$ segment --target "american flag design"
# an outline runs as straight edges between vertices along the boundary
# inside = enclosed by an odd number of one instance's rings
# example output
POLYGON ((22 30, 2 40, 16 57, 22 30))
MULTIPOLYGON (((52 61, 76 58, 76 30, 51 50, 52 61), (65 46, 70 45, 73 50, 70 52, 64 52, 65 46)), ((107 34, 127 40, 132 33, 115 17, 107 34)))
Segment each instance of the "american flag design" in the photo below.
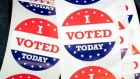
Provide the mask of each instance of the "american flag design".
POLYGON ((11 76, 5 79, 42 79, 36 76, 31 74, 27 74, 23 73, 25 74, 18 74, 11 76))
POLYGON ((13 50, 11 50, 13 56, 17 63, 23 67, 29 70, 40 71, 40 70, 44 70, 50 68, 56 64, 59 60, 59 59, 46 56, 43 56, 29 53, 21 51, 13 50))
POLYGON ((25 0, 27 1, 22 0, 18 0, 20 4, 26 8, 27 9, 35 13, 42 15, 50 16, 51 15, 56 15, 55 9, 56 10, 55 6, 51 4, 54 4, 54 1, 55 0, 25 0), (53 1, 53 3, 51 2, 52 1, 53 1))
POLYGON ((101 0, 64 0, 73 4, 82 5, 86 5, 95 3, 101 0))
POLYGON ((70 78, 71 79, 116 79, 116 78, 111 72, 104 68, 96 66, 90 66, 83 68, 75 72, 70 78))

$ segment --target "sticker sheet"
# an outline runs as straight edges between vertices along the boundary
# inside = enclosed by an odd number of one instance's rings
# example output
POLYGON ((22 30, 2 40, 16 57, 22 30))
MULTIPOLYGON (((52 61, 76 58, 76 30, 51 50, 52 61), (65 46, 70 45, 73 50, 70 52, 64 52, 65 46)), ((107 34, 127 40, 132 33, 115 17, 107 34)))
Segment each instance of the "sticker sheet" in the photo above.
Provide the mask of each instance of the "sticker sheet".
MULTIPOLYGON (((139 72, 140 74, 139 67, 139 60, 140 56, 138 55, 140 55, 139 50, 140 50, 139 45, 140 44, 139 40, 140 38, 138 34, 140 34, 140 27, 138 18, 138 14, 137 13, 135 4, 133 0, 129 0, 125 2, 126 4, 127 11, 128 15, 129 25, 130 25, 131 37, 132 38, 131 41, 132 52, 133 56, 131 57, 133 60, 133 70, 134 68, 133 73, 134 71, 133 75, 134 79, 139 79, 140 77, 139 72)), ((130 78, 125 78, 128 79, 130 78)))
POLYGON ((10 33, 5 56, 4 61, 2 68, 0 77, 3 79, 20 79, 18 78, 25 79, 59 79, 60 73, 60 67, 59 63, 60 59, 59 57, 60 51, 60 46, 59 48, 60 43, 58 39, 59 38, 58 33, 58 28, 56 24, 56 14, 55 9, 54 0, 49 0, 45 1, 39 0, 13 0, 12 23, 11 21, 11 24, 10 33))
POLYGON ((97 0, 58 0, 60 1, 56 1, 57 25, 58 23, 59 30, 60 40, 62 44, 61 46, 61 50, 62 52, 60 57, 61 59, 61 73, 62 79, 82 79, 80 78, 89 79, 96 79, 100 78, 107 79, 113 78, 111 79, 120 79, 121 67, 121 57, 120 48, 119 35, 117 32, 119 31, 118 18, 115 16, 119 15, 117 13, 117 7, 116 9, 117 4, 116 0, 101 1, 97 0))

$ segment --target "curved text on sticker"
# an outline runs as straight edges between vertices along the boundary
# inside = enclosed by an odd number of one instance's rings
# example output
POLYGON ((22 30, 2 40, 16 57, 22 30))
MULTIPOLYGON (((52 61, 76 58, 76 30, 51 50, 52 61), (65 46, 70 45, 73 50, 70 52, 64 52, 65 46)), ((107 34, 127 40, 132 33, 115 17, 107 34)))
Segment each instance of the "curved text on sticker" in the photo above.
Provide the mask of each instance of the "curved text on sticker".
POLYGON ((98 60, 106 56, 112 49, 114 47, 117 36, 115 38, 116 32, 116 27, 112 19, 105 13, 101 11, 96 9, 86 8, 87 9, 82 9, 74 12, 69 15, 65 20, 62 27, 63 27, 62 29, 64 33, 62 33, 64 37, 63 38, 64 40, 68 40, 70 42, 63 42, 65 43, 64 45, 67 51, 73 56, 78 59, 85 61, 93 61, 98 60))
POLYGON ((27 69, 37 71, 44 70, 50 68, 56 64, 59 60, 59 59, 46 56, 39 55, 26 52, 15 50, 12 49, 11 51, 15 60, 16 60, 18 64, 27 69))

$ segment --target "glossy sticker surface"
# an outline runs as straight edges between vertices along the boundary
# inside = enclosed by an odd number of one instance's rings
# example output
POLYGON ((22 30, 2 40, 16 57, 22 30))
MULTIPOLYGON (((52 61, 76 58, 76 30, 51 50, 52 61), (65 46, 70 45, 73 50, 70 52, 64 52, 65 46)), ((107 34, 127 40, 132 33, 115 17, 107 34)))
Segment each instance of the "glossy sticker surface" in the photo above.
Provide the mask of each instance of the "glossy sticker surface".
POLYGON ((65 34, 63 38, 66 38, 63 40, 69 40, 69 43, 64 41, 65 45, 64 46, 69 53, 76 58, 80 60, 87 61, 93 61, 98 60, 106 56, 113 48, 114 47, 116 38, 114 34, 114 37, 113 35, 115 31, 116 30, 114 25, 113 24, 113 20, 105 13, 99 10, 95 9, 88 8, 86 9, 82 9, 74 12, 67 17, 64 22, 62 28, 63 26, 63 31, 66 32, 62 34, 65 34), (77 41, 77 45, 76 43, 77 41), (67 30, 68 29, 70 30, 67 30), (75 30, 72 30, 73 29, 75 30), (109 39, 110 38, 112 39, 109 39))

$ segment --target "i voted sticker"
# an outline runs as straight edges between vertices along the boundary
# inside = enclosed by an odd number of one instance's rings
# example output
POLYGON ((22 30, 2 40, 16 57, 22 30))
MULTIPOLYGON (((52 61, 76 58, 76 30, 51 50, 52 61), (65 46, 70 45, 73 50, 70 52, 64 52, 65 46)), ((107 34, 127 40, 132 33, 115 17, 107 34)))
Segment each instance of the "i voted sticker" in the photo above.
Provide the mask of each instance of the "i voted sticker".
POLYGON ((11 50, 13 57, 19 65, 26 69, 31 70, 38 71, 48 69, 52 67, 59 61, 58 56, 59 51, 57 27, 56 25, 47 20, 42 19, 38 18, 32 18, 24 21, 19 24, 18 25, 14 30, 11 38, 12 42, 11 43, 11 50))
POLYGON ((54 0, 18 0, 20 4, 26 8, 27 9, 35 13, 42 15, 54 15, 57 13, 55 11, 54 0))
POLYGON ((92 4, 97 2, 101 0, 64 0, 73 4, 82 5, 92 4))
POLYGON ((63 41, 64 45, 64 46, 69 53, 74 57, 80 60, 87 61, 93 61, 98 60, 106 56, 113 48, 115 44, 116 38, 118 36, 114 35, 116 34, 116 26, 111 18, 105 13, 101 11, 96 9, 86 8, 87 9, 82 9, 74 12, 67 17, 64 22, 62 28, 62 38, 68 41, 63 41))
POLYGON ((40 70, 44 70, 49 68, 55 65, 55 64, 60 60, 55 58, 44 56, 38 55, 25 52, 21 51, 13 50, 11 50, 14 58, 17 62, 18 63, 23 67, 30 70, 37 70, 35 71, 40 70))
POLYGON ((18 74, 11 76, 5 79, 42 79, 34 75, 30 74, 18 74))
POLYGON ((93 66, 88 66, 90 67, 86 67, 79 70, 73 74, 70 78, 71 79, 116 79, 116 77, 109 71, 108 70, 101 67, 93 66))

